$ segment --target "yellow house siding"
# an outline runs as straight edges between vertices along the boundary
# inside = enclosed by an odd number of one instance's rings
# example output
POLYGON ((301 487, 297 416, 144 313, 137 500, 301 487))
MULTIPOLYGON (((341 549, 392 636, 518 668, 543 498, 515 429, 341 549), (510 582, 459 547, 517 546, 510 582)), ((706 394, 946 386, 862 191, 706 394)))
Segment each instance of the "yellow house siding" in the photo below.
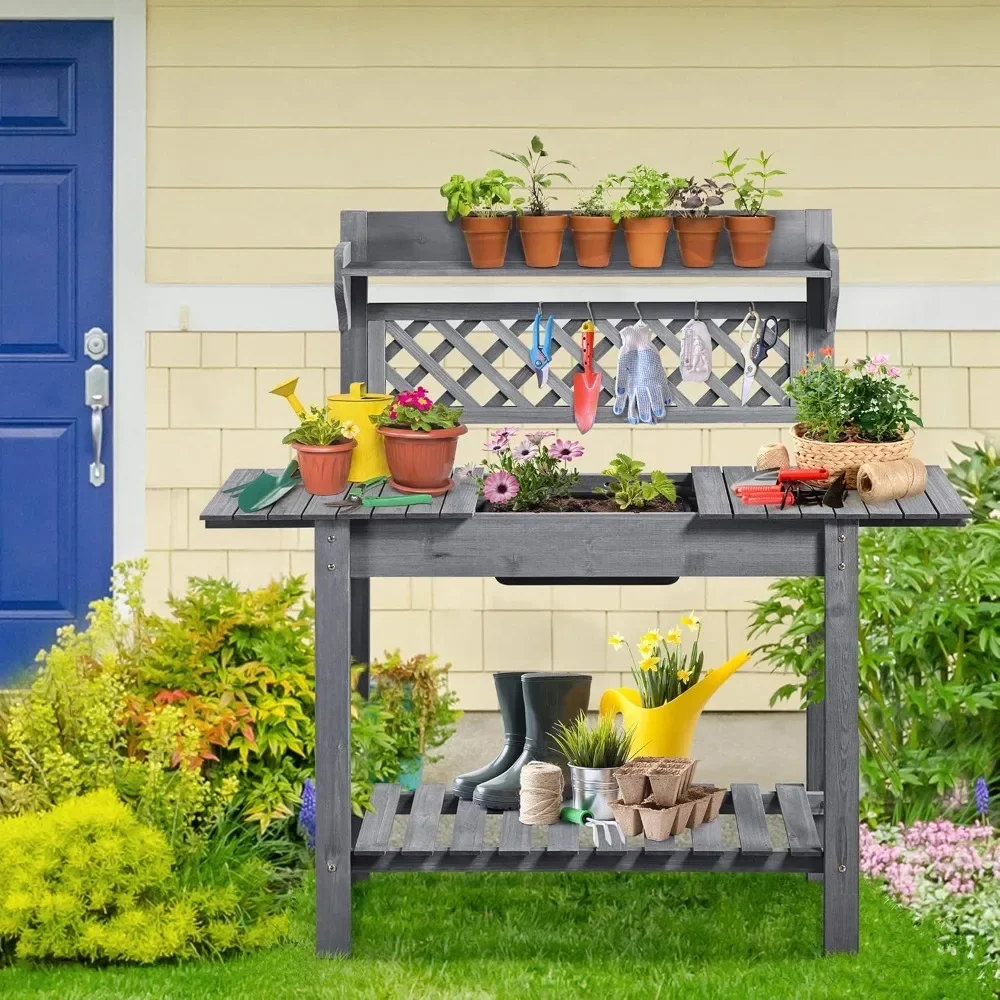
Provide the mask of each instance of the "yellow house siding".
POLYGON ((748 3, 711 4, 441 4, 191 3, 150 5, 148 104, 149 141, 148 274, 151 281, 190 283, 327 282, 341 208, 438 208, 437 187, 452 171, 480 171, 492 163, 489 147, 517 148, 537 129, 559 153, 575 161, 578 185, 642 159, 681 173, 707 171, 723 146, 775 150, 786 171, 786 206, 832 206, 845 281, 991 281, 1000 276, 1000 203, 983 193, 995 183, 991 160, 1000 144, 1000 7, 935 4, 748 3), (679 31, 700 44, 678 44, 679 31))

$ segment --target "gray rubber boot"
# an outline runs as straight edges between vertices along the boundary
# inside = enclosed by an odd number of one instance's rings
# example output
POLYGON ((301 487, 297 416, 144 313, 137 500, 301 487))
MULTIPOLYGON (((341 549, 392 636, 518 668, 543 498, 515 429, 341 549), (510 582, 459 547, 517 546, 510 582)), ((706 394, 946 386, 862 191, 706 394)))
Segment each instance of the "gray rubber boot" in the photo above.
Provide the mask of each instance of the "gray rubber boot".
POLYGON ((493 674, 504 731, 503 746, 499 754, 493 761, 477 770, 460 775, 453 781, 453 792, 461 799, 471 800, 478 785, 503 773, 513 764, 522 753, 525 739, 525 709, 522 682, 523 672, 499 672, 493 674))
POLYGON ((559 765, 563 769, 567 790, 569 786, 569 774, 566 760, 558 750, 550 735, 558 722, 569 724, 588 708, 592 679, 590 675, 569 673, 526 673, 522 677, 525 710, 526 736, 522 753, 506 771, 494 778, 479 785, 473 795, 473 801, 485 808, 501 810, 515 809, 519 807, 520 773, 523 766, 532 761, 544 761, 559 765))

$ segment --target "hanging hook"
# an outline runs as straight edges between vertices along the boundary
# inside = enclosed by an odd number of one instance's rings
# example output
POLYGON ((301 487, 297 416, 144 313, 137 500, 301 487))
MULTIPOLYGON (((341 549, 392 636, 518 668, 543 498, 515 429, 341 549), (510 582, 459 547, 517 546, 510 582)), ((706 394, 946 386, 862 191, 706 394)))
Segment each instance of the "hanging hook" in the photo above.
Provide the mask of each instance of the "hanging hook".
POLYGON ((542 315, 542 304, 544 304, 540 301, 538 302, 537 311, 537 315, 540 316, 542 315))
POLYGON ((699 320, 699 305, 697 300, 695 300, 693 314, 693 320, 699 320))
POLYGON ((634 306, 636 310, 639 322, 644 322, 644 321, 638 302, 634 302, 634 306))
POLYGON ((591 303, 588 301, 586 304, 587 309, 591 323, 596 326, 596 322, 592 308, 591 303))

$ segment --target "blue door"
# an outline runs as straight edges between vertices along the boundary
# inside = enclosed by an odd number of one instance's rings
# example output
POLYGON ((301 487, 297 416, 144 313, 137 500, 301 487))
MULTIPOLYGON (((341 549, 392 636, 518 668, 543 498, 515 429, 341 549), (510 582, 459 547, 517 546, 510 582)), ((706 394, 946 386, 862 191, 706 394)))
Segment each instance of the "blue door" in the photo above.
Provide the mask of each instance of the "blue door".
POLYGON ((89 602, 107 592, 112 558, 111 410, 105 382, 111 359, 98 334, 112 335, 112 195, 113 117, 112 30, 110 22, 0 21, 0 686, 15 679, 30 665, 39 649, 52 643, 57 627, 82 620, 89 602))

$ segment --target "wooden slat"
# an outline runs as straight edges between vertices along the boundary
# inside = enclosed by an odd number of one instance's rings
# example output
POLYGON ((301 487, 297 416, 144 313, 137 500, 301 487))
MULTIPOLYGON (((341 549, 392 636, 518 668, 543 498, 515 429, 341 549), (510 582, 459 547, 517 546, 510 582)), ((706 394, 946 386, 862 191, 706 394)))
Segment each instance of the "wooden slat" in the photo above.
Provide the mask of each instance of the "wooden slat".
POLYGON ((417 361, 429 375, 433 375, 441 386, 451 392, 463 406, 476 406, 479 402, 462 387, 458 385, 454 376, 444 368, 431 354, 424 350, 410 334, 394 321, 388 319, 386 326, 388 334, 401 344, 409 355, 417 361))
POLYGON ((401 790, 399 784, 376 784, 373 790, 372 799, 373 809, 364 816, 354 849, 355 853, 370 853, 375 854, 384 853, 388 846, 401 790))
MULTIPOLYGON (((371 508, 371 516, 373 520, 387 520, 400 519, 406 517, 408 507, 399 507, 371 508)), ((401 494, 387 483, 383 484, 378 493, 379 497, 401 496, 401 494)))
MULTIPOLYGON (((269 508, 265 508, 261 510, 245 512, 239 509, 237 503, 237 509, 233 515, 234 521, 240 523, 245 523, 247 527, 251 527, 253 522, 263 522, 269 520, 269 508)), ((270 468, 262 471, 275 477, 275 480, 283 473, 284 469, 270 468)))
POLYGON ((481 851, 483 844, 487 812, 471 801, 461 799, 458 803, 450 852, 461 854, 474 854, 481 851))
MULTIPOLYGON (((748 269, 736 266, 731 263, 719 261, 712 268, 699 272, 669 261, 659 268, 634 268, 626 263, 613 263, 600 270, 602 278, 617 277, 629 280, 649 278, 674 278, 689 282, 692 278, 727 279, 763 279, 784 278, 797 279, 830 277, 829 269, 818 265, 769 263, 760 268, 748 269)), ((399 277, 404 278, 422 277, 439 278, 461 276, 477 277, 483 274, 474 270, 468 260, 426 260, 422 261, 388 260, 373 262, 353 262, 344 269, 346 277, 365 276, 381 278, 399 277)), ((509 258, 502 269, 504 280, 516 277, 531 279, 538 278, 538 269, 509 258)), ((592 268, 583 268, 570 261, 561 261, 557 272, 559 277, 593 280, 594 272, 592 268)))
POLYGON ((680 850, 677 845, 675 837, 670 837, 662 841, 656 841, 643 837, 643 848, 646 853, 654 853, 677 852, 680 850))
POLYGON ((741 499, 732 494, 732 487, 737 483, 754 475, 754 470, 751 466, 723 467, 723 473, 727 488, 730 495, 734 517, 739 519, 746 518, 764 519, 768 516, 765 507, 761 505, 748 506, 743 504, 741 499))
POLYGON ((731 793, 742 852, 748 854, 763 854, 772 852, 772 848, 759 786, 754 783, 738 784, 732 784, 731 793))
POLYGON ((446 493, 434 497, 431 504, 416 505, 405 508, 407 518, 416 517, 431 517, 436 518, 440 516, 445 500, 448 494, 446 493))
POLYGON ((546 850, 550 852, 575 852, 579 851, 580 833, 580 827, 576 824, 562 822, 548 825, 546 850))
POLYGON ((508 810, 503 813, 499 845, 498 849, 501 854, 520 853, 528 853, 531 848, 531 827, 521 823, 518 810, 508 810))
POLYGON ((790 849, 793 854, 815 853, 821 851, 821 843, 805 789, 802 784, 778 783, 776 788, 790 849))
POLYGON ((421 854, 430 853, 434 850, 445 790, 444 784, 422 784, 416 789, 406 830, 402 852, 406 854, 421 854))
POLYGON ((877 518, 887 520, 901 520, 903 515, 898 503, 894 500, 877 503, 873 502, 865 502, 868 513, 871 518, 877 518))
POLYGON ((969 511, 950 482, 942 469, 938 466, 927 466, 927 480, 926 495, 933 504, 942 519, 968 519, 970 515, 969 511))
POLYGON ((210 517, 216 518, 231 517, 238 511, 238 497, 222 491, 243 484, 257 477, 264 470, 258 469, 236 469, 230 475, 220 489, 204 509, 201 515, 202 519, 210 517))
POLYGON ((904 519, 919 519, 923 521, 937 516, 937 510, 924 492, 916 496, 899 499, 898 504, 903 514, 904 519))
POLYGON ((304 517, 310 519, 337 519, 340 514, 340 509, 326 506, 327 501, 345 500, 353 484, 348 483, 344 490, 337 494, 330 496, 311 496, 309 501, 303 513, 304 517))
POLYGON ((835 517, 838 519, 854 521, 864 521, 869 519, 868 511, 866 507, 855 490, 848 490, 844 498, 844 503, 843 507, 835 509, 835 517))
POLYGON ((695 490, 699 517, 728 520, 733 517, 730 494, 721 471, 718 467, 694 467, 691 472, 695 490))
POLYGON ((293 523, 300 521, 312 498, 311 494, 307 493, 300 483, 269 509, 268 516, 268 522, 289 522, 293 523))
POLYGON ((697 854, 721 854, 723 850, 721 834, 721 821, 717 818, 713 821, 700 824, 692 829, 692 844, 693 852, 697 854))
POLYGON ((460 478, 455 481, 455 486, 445 495, 440 516, 444 518, 465 518, 473 515, 478 498, 478 487, 475 480, 471 478, 460 478))

